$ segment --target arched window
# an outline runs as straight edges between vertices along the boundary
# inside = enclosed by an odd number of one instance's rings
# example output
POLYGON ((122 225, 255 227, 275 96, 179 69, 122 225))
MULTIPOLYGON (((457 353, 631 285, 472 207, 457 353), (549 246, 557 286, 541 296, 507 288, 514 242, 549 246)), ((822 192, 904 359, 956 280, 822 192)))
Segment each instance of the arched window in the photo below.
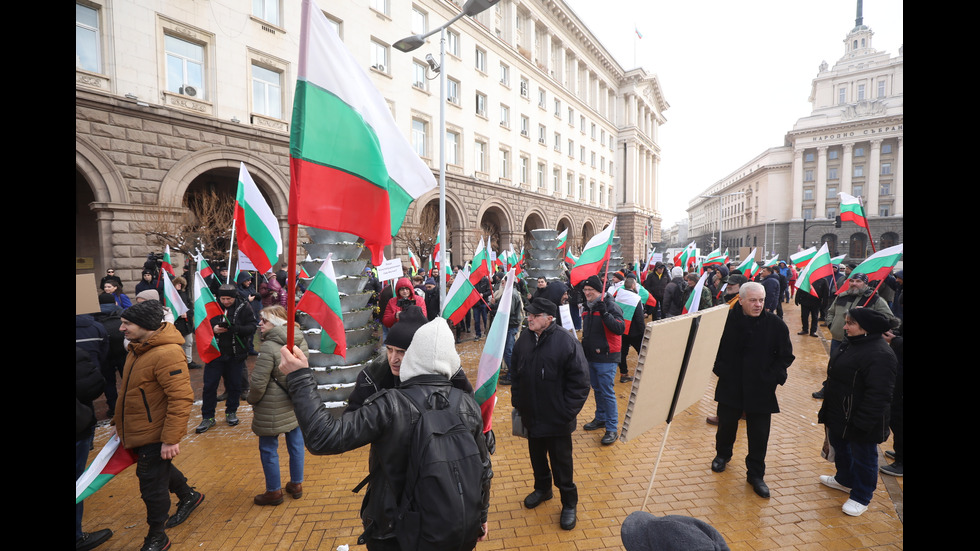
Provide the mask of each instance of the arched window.
MULTIPOLYGON (((832 233, 828 233, 821 236, 821 245, 826 242, 830 256, 833 257, 838 255, 838 240, 836 235, 832 233)), ((818 250, 820 247, 818 245, 818 250)))
POLYGON ((855 233, 850 236, 849 240, 850 244, 848 256, 852 259, 858 258, 859 259, 864 259, 867 255, 866 251, 867 245, 867 236, 862 233, 855 233))
POLYGON ((897 245, 899 242, 899 237, 897 233, 891 232, 887 232, 881 235, 879 246, 879 250, 897 245))

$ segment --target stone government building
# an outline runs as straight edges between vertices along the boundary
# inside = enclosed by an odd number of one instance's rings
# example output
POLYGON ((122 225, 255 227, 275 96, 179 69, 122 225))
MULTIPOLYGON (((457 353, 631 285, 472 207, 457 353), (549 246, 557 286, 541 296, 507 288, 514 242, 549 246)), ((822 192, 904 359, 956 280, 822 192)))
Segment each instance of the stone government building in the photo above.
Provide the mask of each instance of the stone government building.
MULTIPOLYGON (((219 4, 184 1, 77 0, 76 9, 76 271, 102 273, 110 266, 131 286, 148 252, 161 249, 149 243, 144 229, 148 221, 180 217, 189 194, 212 189, 233 203, 240 162, 244 162, 286 231, 289 132, 299 35, 300 2, 259 1, 251 3, 254 13, 219 4)), ((485 228, 493 228, 497 247, 520 243, 532 228, 568 229, 576 250, 617 215, 624 259, 641 259, 649 243, 660 241, 660 215, 657 205, 659 146, 656 139, 668 106, 657 77, 640 68, 624 70, 564 2, 557 0, 503 0, 479 16, 458 20, 447 35, 447 217, 454 263, 470 258, 485 228)), ((416 52, 402 53, 390 47, 398 39, 437 27, 459 12, 460 1, 337 0, 319 5, 387 101, 396 121, 423 160, 438 173, 438 76, 425 66, 425 54, 439 55, 438 34, 416 52)), ((424 211, 439 202, 436 189, 412 205, 402 231, 411 233, 421 226, 424 211)), ((397 238, 388 255, 406 257, 405 240, 397 238)))

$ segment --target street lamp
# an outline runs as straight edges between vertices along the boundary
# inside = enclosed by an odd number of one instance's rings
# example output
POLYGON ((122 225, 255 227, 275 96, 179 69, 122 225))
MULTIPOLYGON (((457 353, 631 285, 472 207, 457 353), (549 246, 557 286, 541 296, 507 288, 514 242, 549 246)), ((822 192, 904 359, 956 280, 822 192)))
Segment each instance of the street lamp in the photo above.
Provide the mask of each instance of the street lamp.
MULTIPOLYGON (((440 143, 439 166, 439 241, 442 245, 442 258, 439 264, 440 272, 444 271, 446 255, 449 245, 446 240, 446 229, 445 194, 446 190, 445 129, 446 120, 445 115, 446 92, 445 51, 445 29, 464 16, 475 16, 496 4, 500 0, 467 0, 460 13, 441 26, 425 34, 406 37, 394 43, 393 47, 402 52, 410 52, 420 47, 425 43, 425 39, 440 32, 440 59, 438 67, 433 66, 433 62, 427 59, 432 70, 438 70, 440 77, 440 143)), ((444 274, 440 273, 438 277, 439 284, 440 310, 445 307, 446 297, 446 282, 444 274)))
POLYGON ((718 248, 720 249, 722 241, 721 242, 722 232, 722 207, 721 203, 720 198, 729 196, 738 195, 743 195, 746 193, 743 191, 739 191, 730 193, 718 195, 701 195, 698 197, 705 198, 719 198, 718 211, 718 248))

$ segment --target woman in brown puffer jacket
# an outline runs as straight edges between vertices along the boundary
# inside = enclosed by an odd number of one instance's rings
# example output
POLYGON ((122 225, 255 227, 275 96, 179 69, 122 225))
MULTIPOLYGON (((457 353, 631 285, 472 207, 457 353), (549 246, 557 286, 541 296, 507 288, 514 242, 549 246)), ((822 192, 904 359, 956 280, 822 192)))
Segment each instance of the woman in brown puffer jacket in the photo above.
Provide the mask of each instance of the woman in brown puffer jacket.
MULTIPOLYGON (((281 306, 275 305, 264 308, 260 313, 259 324, 261 347, 250 380, 250 391, 246 399, 253 407, 252 431, 259 436, 259 450, 266 481, 266 492, 255 496, 254 501, 257 505, 277 505, 283 502, 278 453, 278 436, 284 433, 290 460, 290 480, 284 490, 296 499, 301 497, 305 453, 303 436, 294 413, 293 406, 286 389, 285 376, 278 367, 280 361, 279 350, 286 344, 287 332, 287 310, 281 306)), ((297 324, 293 342, 308 354, 308 348, 304 337, 297 324)))

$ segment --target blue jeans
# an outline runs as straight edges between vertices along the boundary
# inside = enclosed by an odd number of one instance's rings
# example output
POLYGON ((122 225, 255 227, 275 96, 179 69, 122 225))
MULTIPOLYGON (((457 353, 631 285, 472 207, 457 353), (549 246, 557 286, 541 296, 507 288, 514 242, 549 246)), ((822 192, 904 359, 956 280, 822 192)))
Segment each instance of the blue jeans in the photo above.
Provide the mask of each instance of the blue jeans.
MULTIPOLYGON (((266 491, 270 492, 281 489, 280 468, 278 450, 278 435, 276 436, 259 436, 259 443, 260 456, 266 483, 266 491)), ((290 482, 298 484, 303 482, 303 477, 305 454, 303 435, 300 428, 298 427, 284 434, 289 458, 290 482)))
MULTIPOLYGON (((476 337, 479 338, 483 335, 482 327, 488 325, 487 322, 488 314, 486 305, 483 301, 479 301, 472 306, 473 321, 475 328, 476 337)), ((489 327, 487 327, 488 331, 489 327)))
POLYGON ((615 378, 618 368, 618 364, 611 362, 589 362, 590 379, 596 404, 595 419, 605 423, 606 431, 617 431, 618 425, 618 406, 614 390, 615 378))
POLYGON ((503 358, 504 363, 507 368, 509 373, 513 349, 515 344, 517 334, 520 328, 519 326, 509 327, 506 336, 503 358))
POLYGON ((838 483, 851 488, 850 499, 864 505, 869 505, 877 484, 878 476, 878 463, 877 444, 853 442, 837 437, 833 429, 828 432, 830 443, 834 448, 836 472, 835 479, 838 483))

